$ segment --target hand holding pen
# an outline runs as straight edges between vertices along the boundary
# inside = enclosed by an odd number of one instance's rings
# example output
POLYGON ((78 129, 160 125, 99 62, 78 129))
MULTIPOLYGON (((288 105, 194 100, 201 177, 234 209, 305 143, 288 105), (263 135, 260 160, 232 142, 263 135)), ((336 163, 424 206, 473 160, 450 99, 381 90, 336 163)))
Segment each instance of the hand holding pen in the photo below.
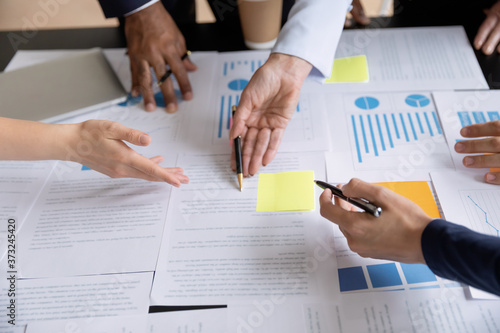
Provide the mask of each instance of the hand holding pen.
POLYGON ((327 188, 331 190, 333 195, 361 209, 375 217, 379 217, 382 212, 382 208, 379 207, 371 203, 364 199, 360 198, 351 198, 344 195, 341 189, 335 186, 325 182, 321 181, 315 180, 315 182, 320 188, 325 189, 327 188))

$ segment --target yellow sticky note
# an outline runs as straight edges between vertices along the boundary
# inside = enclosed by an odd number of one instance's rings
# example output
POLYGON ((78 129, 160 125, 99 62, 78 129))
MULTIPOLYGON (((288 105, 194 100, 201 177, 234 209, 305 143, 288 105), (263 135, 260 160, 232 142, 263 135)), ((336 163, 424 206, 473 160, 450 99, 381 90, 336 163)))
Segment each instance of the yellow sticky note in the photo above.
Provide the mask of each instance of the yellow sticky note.
POLYGON ((343 58, 335 59, 334 62, 330 78, 325 79, 325 83, 337 83, 360 82, 368 82, 369 76, 367 60, 365 55, 343 58))
POLYGON ((409 199, 414 202, 422 208, 425 212, 428 215, 432 218, 441 218, 438 208, 428 184, 426 181, 411 181, 407 182, 395 182, 375 183, 385 187, 409 199))
POLYGON ((295 171, 293 172, 288 172, 269 174, 259 174, 257 204, 256 211, 299 211, 314 210, 315 205, 314 178, 314 171, 295 171))

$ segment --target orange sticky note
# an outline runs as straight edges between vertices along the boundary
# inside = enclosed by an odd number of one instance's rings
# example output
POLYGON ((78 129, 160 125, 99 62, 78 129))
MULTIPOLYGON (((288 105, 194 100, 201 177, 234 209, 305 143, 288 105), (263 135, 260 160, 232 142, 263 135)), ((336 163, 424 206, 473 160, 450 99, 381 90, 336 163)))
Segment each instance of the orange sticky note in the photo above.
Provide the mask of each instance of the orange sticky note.
POLYGON ((441 218, 438 208, 428 184, 426 181, 410 181, 406 182, 393 182, 375 183, 375 184, 383 186, 405 197, 414 202, 422 208, 426 214, 433 218, 441 218))

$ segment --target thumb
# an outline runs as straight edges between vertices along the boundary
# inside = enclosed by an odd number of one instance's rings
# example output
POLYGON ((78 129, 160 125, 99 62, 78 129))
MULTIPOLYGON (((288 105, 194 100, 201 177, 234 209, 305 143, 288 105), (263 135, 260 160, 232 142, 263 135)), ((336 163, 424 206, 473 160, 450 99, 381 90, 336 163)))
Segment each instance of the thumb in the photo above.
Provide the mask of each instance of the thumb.
POLYGON ((139 130, 129 128, 116 122, 112 122, 108 129, 108 136, 113 139, 126 141, 132 144, 140 146, 148 146, 151 142, 151 137, 147 134, 139 130))

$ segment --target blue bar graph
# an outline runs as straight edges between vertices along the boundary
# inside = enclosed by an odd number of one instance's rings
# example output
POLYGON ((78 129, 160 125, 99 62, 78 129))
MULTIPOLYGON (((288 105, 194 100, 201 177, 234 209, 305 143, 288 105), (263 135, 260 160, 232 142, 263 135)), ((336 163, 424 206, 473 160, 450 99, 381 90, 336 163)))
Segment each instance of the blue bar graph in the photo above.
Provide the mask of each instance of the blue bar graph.
POLYGON ((420 133, 422 133, 423 135, 424 131, 420 117, 421 116, 417 113, 416 112, 416 116, 418 123, 420 131, 420 133))
POLYGON ((476 124, 481 123, 487 122, 486 121, 486 120, 483 112, 473 111, 475 112, 472 112, 474 119, 476 124))
POLYGON ((375 138, 374 132, 372 124, 371 117, 372 116, 368 115, 368 120, 370 132, 371 137, 374 150, 375 156, 379 156, 378 151, 377 144, 375 138))
POLYGON ((386 128, 386 129, 388 136, 391 149, 392 148, 394 148, 394 146, 391 133, 389 126, 388 120, 387 119, 387 115, 385 114, 383 115, 386 128))
POLYGON ((380 124, 379 117, 377 113, 375 116, 377 124, 377 126, 379 133, 382 149, 384 151, 386 151, 385 143, 384 140, 381 127, 380 124))
POLYGON ((342 292, 358 290, 362 290, 369 289, 361 266, 342 268, 338 270, 340 290, 342 292))
POLYGON ((229 131, 230 127, 230 124, 232 116, 232 97, 231 94, 228 98, 227 113, 227 128, 229 131))
POLYGON ((498 111, 488 111, 487 113, 490 121, 500 120, 500 115, 498 111))
MULTIPOLYGON (((224 76, 228 76, 234 71, 236 75, 240 76, 245 73, 249 75, 253 74, 262 65, 263 61, 256 59, 245 59, 247 60, 233 61, 226 61, 223 63, 222 74, 224 76)), ((249 79, 251 76, 246 77, 249 79)))
POLYGON ((220 111, 220 115, 218 131, 218 138, 221 138, 222 136, 223 116, 224 118, 224 104, 225 96, 222 96, 221 99, 220 111))
POLYGON ((408 264, 400 263, 404 275, 408 284, 413 284, 418 283, 438 281, 436 277, 428 267, 428 266, 421 264, 408 264))
POLYGON ((355 118, 352 114, 351 116, 352 124, 354 132, 355 142, 357 152, 358 162, 361 163, 362 163, 361 151, 360 150, 359 142, 356 125, 355 120, 355 118))
POLYGON ((413 135, 414 139, 417 140, 418 140, 415 128, 410 113, 407 114, 409 120, 413 135))
POLYGON ((434 121, 439 135, 440 134, 441 136, 442 132, 441 127, 438 119, 437 116, 436 112, 433 111, 432 114, 434 121))
POLYGON ((433 131, 428 117, 427 112, 424 112, 424 118, 425 118, 428 129, 431 136, 434 136, 434 132, 433 131))
POLYGON ((462 128, 463 127, 468 126, 472 124, 470 117, 468 112, 464 112, 462 111, 457 113, 461 123, 462 128))
POLYGON ((403 116, 401 113, 399 114, 403 129, 405 136, 406 141, 409 142, 409 138, 408 134, 404 120, 403 116))
POLYGON ((368 265, 367 268, 370 279, 374 288, 378 288, 392 286, 397 286, 402 285, 402 281, 398 271, 395 263, 388 263, 386 264, 368 265))
POLYGON ((369 151, 368 145, 367 141, 366 134, 364 126, 363 118, 361 115, 359 116, 361 127, 361 129, 363 137, 364 144, 365 148, 365 151, 368 155, 369 151))

